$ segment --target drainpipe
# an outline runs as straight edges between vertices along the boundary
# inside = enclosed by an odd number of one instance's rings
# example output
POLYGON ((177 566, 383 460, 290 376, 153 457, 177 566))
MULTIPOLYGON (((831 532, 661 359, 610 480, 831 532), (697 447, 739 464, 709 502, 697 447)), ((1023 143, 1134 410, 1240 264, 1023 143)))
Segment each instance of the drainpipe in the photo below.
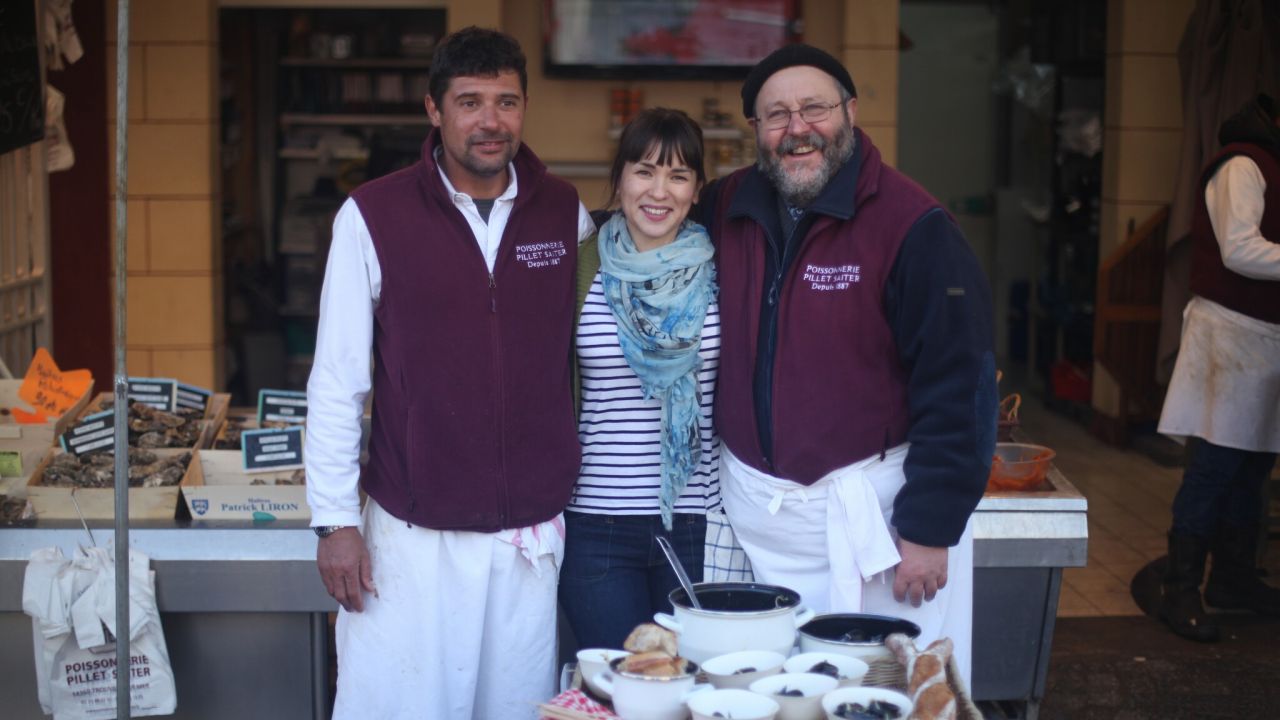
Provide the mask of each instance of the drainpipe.
POLYGON ((126 328, 127 210, 128 143, 127 138, 128 119, 129 39, 130 0, 118 0, 117 27, 117 41, 115 171, 115 366, 114 389, 114 470, 115 524, 114 533, 116 585, 115 603, 116 651, 116 718, 126 720, 131 717, 130 669, 129 556, 128 438, 127 375, 125 359, 126 328))

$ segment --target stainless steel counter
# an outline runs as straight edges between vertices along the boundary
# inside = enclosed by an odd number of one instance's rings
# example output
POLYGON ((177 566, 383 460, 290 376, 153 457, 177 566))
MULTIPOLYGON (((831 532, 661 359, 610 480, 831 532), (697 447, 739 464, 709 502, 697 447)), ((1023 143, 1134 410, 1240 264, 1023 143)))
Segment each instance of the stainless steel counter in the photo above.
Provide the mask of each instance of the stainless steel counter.
MULTIPOLYGON (((325 591, 315 568, 315 537, 303 521, 253 525, 248 523, 207 523, 185 526, 176 522, 141 523, 130 531, 130 546, 152 557, 162 622, 177 686, 178 708, 174 718, 266 717, 299 720, 328 717, 328 613, 338 608, 325 591)), ((4 717, 12 720, 43 719, 36 697, 30 620, 21 610, 23 574, 32 549, 57 545, 69 555, 89 538, 78 523, 43 523, 30 528, 0 528, 0 675, 0 696, 5 698, 4 717)), ((100 545, 111 539, 110 526, 92 528, 100 545)))
POLYGON ((1026 718, 1035 718, 1044 693, 1061 584, 1062 568, 1086 565, 1088 540, 1087 499, 1054 467, 1047 476, 1049 489, 1039 492, 988 495, 980 503, 972 519, 975 539, 973 697, 978 700, 1001 700, 1023 702, 1026 718))
MULTIPOLYGON (((305 719, 327 717, 328 658, 326 614, 338 609, 321 584, 314 562, 316 539, 304 521, 183 523, 178 521, 137 523, 131 531, 131 546, 152 557, 159 605, 178 686, 178 718, 272 717, 305 719), (263 684, 264 671, 273 682, 263 684), (245 688, 265 688, 247 694, 245 688)), ((1033 711, 1043 692, 1063 567, 1084 566, 1087 555, 1087 500, 1055 469, 1046 492, 984 497, 973 519, 975 545, 974 698, 1026 701, 1033 711)), ((27 558, 34 549, 58 545, 69 555, 88 538, 77 522, 47 522, 24 528, 0 528, 0 695, 17 702, 6 707, 7 719, 43 718, 35 701, 30 621, 21 611, 22 580, 27 558)), ((112 537, 108 523, 94 528, 99 544, 112 537)))

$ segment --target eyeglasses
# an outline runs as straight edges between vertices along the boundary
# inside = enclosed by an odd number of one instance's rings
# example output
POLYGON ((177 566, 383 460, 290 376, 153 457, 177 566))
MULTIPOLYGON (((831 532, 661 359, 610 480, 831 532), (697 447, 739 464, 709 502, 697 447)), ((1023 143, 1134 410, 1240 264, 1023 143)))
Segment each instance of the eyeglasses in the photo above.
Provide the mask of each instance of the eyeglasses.
POLYGON ((759 124, 768 129, 773 130, 785 128, 789 125, 793 114, 798 114, 801 120, 808 124, 815 124, 824 121, 830 116, 832 109, 840 105, 842 103, 824 103, 816 102, 805 105, 797 110, 789 110, 780 108, 772 110, 765 114, 763 118, 754 118, 752 122, 759 124))

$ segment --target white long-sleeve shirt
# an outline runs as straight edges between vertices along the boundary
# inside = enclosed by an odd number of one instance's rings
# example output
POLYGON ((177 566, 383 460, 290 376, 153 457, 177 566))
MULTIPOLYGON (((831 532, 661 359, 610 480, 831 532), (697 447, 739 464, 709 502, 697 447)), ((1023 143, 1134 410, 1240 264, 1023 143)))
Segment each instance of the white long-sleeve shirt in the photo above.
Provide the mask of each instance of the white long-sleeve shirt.
POLYGON ((1266 183, 1257 164, 1250 157, 1238 155, 1223 163, 1208 182, 1204 193, 1209 217, 1226 268, 1242 276, 1262 280, 1280 280, 1280 242, 1270 241, 1262 235, 1260 225, 1264 210, 1266 183))
MULTIPOLYGON (((307 445, 305 454, 307 495, 313 526, 359 526, 360 504, 358 489, 361 422, 365 400, 371 389, 371 354, 375 310, 381 293, 381 269, 366 223, 355 202, 349 198, 336 215, 321 297, 316 349, 308 385, 307 445)), ((509 186, 495 201, 487 222, 480 216, 472 197, 457 190, 441 169, 440 176, 455 205, 467 220, 491 273, 518 190, 515 166, 508 164, 509 186)), ((579 203, 579 243, 596 230, 586 209, 579 203)))

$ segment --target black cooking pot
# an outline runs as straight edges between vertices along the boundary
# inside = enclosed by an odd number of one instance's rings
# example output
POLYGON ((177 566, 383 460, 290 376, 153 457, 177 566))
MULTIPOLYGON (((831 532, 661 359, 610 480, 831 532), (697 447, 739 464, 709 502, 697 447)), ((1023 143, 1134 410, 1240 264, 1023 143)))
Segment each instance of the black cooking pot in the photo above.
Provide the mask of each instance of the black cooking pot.
POLYGON ((902 633, 914 640, 921 634, 920 626, 910 621, 894 617, 868 614, 840 613, 819 615, 799 628, 799 643, 801 652, 812 652, 827 651, 858 657, 868 661, 877 657, 891 655, 884 645, 884 638, 895 633, 902 633))

